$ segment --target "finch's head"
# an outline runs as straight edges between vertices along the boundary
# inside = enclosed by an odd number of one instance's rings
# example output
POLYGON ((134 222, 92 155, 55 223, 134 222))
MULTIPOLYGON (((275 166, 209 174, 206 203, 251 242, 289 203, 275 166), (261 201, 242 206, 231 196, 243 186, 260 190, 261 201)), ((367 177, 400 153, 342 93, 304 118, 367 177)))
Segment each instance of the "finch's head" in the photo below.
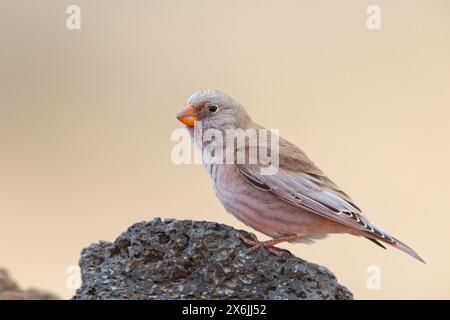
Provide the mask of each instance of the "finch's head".
POLYGON ((208 128, 212 128, 220 130, 233 129, 244 129, 251 123, 251 119, 242 105, 228 96, 216 90, 205 90, 193 94, 188 100, 186 105, 177 116, 178 120, 189 127, 193 127, 197 121, 202 121, 202 125, 208 128))

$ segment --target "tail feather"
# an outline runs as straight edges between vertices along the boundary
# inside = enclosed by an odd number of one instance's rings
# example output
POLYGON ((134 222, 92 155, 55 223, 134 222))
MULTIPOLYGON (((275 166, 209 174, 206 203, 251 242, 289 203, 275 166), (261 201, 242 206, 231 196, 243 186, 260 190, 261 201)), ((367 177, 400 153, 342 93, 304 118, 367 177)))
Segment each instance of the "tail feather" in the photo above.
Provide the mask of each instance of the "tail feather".
POLYGON ((418 255, 418 253, 408 246, 397 239, 393 238, 393 239, 395 242, 396 243, 392 243, 386 242, 394 247, 406 253, 412 257, 425 264, 427 264, 427 263, 423 258, 418 255))
POLYGON ((388 249, 385 246, 375 239, 371 238, 367 236, 365 236, 365 238, 379 246, 384 249, 388 249))
POLYGON ((427 263, 423 258, 418 255, 418 253, 408 246, 399 240, 393 237, 376 227, 377 233, 369 233, 365 235, 366 238, 380 246, 386 249, 379 241, 386 243, 402 251, 421 262, 425 264, 427 264, 427 263))

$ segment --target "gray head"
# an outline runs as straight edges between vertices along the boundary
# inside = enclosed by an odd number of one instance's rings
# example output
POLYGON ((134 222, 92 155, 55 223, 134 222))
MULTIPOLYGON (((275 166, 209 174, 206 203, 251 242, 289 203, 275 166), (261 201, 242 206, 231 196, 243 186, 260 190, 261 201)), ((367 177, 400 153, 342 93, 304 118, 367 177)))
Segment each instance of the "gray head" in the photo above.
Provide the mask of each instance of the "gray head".
POLYGON ((251 123, 251 119, 242 105, 228 96, 217 90, 206 90, 204 91, 196 92, 189 98, 186 105, 177 117, 182 123, 189 127, 193 127, 196 121, 202 121, 203 127, 221 130, 232 129, 244 129, 251 123))

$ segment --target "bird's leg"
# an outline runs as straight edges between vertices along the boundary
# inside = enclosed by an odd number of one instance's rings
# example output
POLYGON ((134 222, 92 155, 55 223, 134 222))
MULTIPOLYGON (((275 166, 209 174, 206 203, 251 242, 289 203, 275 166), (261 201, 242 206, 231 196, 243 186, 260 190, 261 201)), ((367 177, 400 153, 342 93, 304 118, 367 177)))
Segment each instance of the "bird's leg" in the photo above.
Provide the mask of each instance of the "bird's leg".
POLYGON ((235 235, 245 243, 251 246, 250 251, 254 251, 261 247, 265 248, 272 253, 278 256, 281 256, 287 252, 290 253, 287 250, 275 247, 275 245, 279 243, 293 240, 299 237, 298 235, 292 234, 269 240, 265 241, 259 241, 254 234, 250 234, 252 238, 251 240, 240 233, 238 233, 235 235))

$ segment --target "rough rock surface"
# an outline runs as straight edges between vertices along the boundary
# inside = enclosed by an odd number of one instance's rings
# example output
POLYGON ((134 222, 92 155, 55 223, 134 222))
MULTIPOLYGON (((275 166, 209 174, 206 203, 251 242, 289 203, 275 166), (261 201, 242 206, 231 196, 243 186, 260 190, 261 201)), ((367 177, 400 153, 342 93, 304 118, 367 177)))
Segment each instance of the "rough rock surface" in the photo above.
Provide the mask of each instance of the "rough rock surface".
POLYGON ((324 267, 287 255, 278 257, 264 249, 259 249, 251 253, 248 246, 235 236, 237 230, 229 226, 212 222, 185 220, 162 219, 157 218, 152 221, 137 223, 132 226, 112 243, 102 241, 83 249, 80 261, 82 285, 75 294, 74 299, 353 299, 352 293, 337 282, 335 276, 324 267))
POLYGON ((55 300, 59 298, 50 293, 36 289, 22 290, 17 284, 9 275, 6 270, 0 268, 0 300, 55 300))

